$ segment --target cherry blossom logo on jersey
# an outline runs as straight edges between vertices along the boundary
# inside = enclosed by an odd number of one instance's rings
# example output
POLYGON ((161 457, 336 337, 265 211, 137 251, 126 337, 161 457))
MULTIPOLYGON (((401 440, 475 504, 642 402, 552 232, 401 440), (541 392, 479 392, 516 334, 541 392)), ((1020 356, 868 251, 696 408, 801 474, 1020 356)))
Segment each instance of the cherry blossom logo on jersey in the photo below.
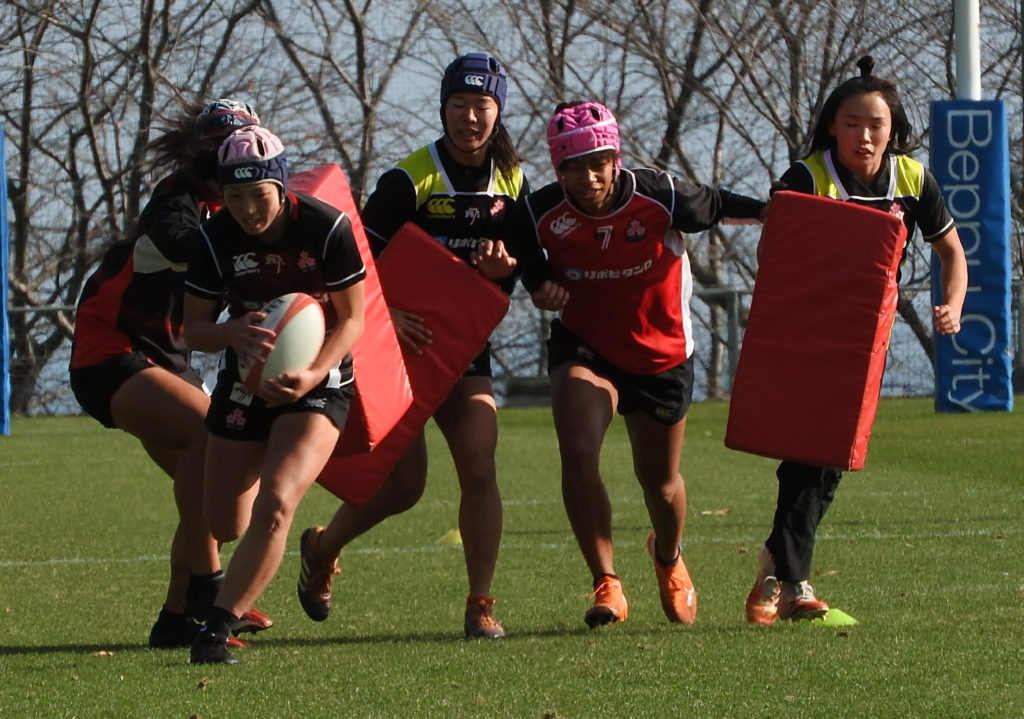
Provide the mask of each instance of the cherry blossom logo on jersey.
POLYGON ((497 198, 493 203, 489 211, 491 216, 494 217, 498 216, 502 213, 505 208, 505 202, 502 198, 497 198))
POLYGON ((556 236, 561 237, 572 231, 579 223, 577 218, 567 211, 550 223, 550 229, 556 236))
POLYGON ((640 242, 647 238, 647 227, 638 219, 633 219, 627 227, 625 232, 627 241, 632 242, 640 242))
POLYGON ((236 408, 229 413, 226 418, 226 423, 228 427, 240 429, 244 428, 246 421, 245 413, 240 409, 236 408))
POLYGON ((303 250, 299 255, 297 262, 299 269, 306 272, 312 271, 316 269, 316 262, 312 256, 307 251, 303 250))
POLYGON ((894 201, 891 205, 889 209, 889 213, 897 217, 902 221, 904 218, 904 209, 899 203, 894 201))

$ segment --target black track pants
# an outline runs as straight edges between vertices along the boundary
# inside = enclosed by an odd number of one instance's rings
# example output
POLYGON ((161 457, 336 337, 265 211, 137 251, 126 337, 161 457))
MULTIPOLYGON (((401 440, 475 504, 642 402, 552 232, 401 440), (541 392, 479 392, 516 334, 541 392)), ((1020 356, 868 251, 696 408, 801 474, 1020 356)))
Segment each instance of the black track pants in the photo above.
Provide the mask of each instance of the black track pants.
POLYGON ((842 475, 838 470, 783 461, 777 470, 779 486, 777 505, 772 531, 765 543, 774 558, 777 579, 793 583, 809 579, 817 528, 832 501, 842 475))

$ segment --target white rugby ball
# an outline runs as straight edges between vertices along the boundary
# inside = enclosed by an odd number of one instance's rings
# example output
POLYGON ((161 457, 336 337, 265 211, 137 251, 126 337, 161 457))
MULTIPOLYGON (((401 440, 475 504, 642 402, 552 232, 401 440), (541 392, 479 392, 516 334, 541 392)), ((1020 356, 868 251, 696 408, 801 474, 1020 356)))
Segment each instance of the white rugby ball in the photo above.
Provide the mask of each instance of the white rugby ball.
POLYGON ((262 361, 250 364, 239 361, 239 373, 244 388, 252 393, 264 380, 278 376, 282 373, 302 370, 309 366, 319 353, 325 337, 325 320, 323 311, 316 299, 305 293, 289 293, 269 301, 260 309, 266 316, 258 325, 275 331, 274 347, 262 361))

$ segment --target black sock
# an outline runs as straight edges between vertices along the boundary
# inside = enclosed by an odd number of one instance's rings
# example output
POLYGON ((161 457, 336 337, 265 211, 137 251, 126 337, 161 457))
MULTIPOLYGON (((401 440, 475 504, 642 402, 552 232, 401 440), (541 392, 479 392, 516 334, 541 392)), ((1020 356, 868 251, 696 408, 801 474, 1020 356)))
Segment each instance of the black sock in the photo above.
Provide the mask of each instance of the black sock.
POLYGON ((604 577, 608 577, 614 579, 618 579, 617 575, 613 573, 603 573, 605 574, 596 575, 593 580, 593 585, 596 589, 597 586, 604 577))
POLYGON ((238 617, 219 607, 214 606, 209 613, 209 617, 206 622, 205 630, 219 636, 223 636, 225 639, 231 634, 231 630, 234 625, 238 621, 238 617))
POLYGON ((205 621, 209 615, 224 575, 222 569, 213 573, 205 575, 190 574, 189 582, 186 589, 185 604, 185 615, 201 623, 205 621))

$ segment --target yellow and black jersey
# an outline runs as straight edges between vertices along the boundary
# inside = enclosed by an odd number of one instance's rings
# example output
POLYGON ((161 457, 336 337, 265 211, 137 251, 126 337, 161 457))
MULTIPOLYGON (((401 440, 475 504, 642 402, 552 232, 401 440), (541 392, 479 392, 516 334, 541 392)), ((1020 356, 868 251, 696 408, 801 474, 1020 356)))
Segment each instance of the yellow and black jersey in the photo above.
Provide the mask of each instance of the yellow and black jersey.
POLYGON ((925 241, 932 242, 946 234, 953 226, 954 222, 946 207, 935 177, 919 162, 906 155, 889 154, 879 173, 870 185, 865 185, 836 160, 832 152, 819 150, 791 166, 781 178, 784 189, 846 201, 886 211, 901 218, 908 230, 909 238, 919 226, 925 241))
POLYGON ((453 159, 439 140, 412 153, 381 177, 361 212, 361 217, 375 255, 379 253, 402 224, 410 221, 422 228, 457 256, 467 262, 475 246, 483 239, 503 239, 504 222, 509 209, 529 190, 521 168, 517 167, 509 174, 499 173, 491 161, 480 167, 463 166, 453 159))

